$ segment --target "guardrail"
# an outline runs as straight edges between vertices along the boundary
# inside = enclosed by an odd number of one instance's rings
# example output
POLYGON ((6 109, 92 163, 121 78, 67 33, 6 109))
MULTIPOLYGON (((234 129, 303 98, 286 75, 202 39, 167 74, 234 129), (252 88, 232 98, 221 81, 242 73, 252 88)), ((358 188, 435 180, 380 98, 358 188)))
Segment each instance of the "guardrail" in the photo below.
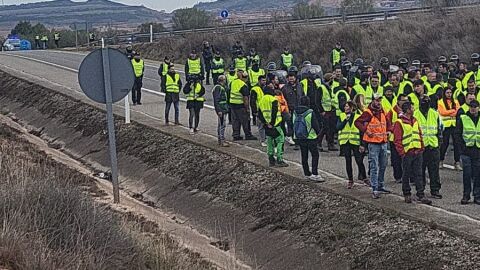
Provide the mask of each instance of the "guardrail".
POLYGON ((426 13, 442 12, 442 15, 449 15, 457 10, 480 6, 480 4, 472 4, 472 5, 438 8, 440 7, 413 8, 393 10, 375 12, 359 14, 341 15, 327 16, 318 18, 301 20, 262 21, 211 27, 187 30, 168 31, 153 33, 136 33, 120 35, 110 38, 118 43, 133 42, 143 40, 147 41, 154 40, 164 37, 180 36, 193 33, 212 33, 233 34, 241 32, 256 32, 275 29, 277 27, 281 27, 286 26, 290 27, 317 26, 328 25, 338 23, 356 23, 360 24, 391 20, 397 19, 399 15, 410 15, 426 13))

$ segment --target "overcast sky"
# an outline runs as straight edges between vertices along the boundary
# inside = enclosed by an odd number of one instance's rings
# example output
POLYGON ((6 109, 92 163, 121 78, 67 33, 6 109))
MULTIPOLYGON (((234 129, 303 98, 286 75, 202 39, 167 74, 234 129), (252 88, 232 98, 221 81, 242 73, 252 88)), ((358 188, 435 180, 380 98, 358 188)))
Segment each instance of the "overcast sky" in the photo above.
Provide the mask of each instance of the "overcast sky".
MULTIPOLYGON (((200 0, 202 1, 196 0, 113 0, 114 2, 118 2, 131 5, 143 5, 150 8, 160 10, 166 10, 169 12, 178 8, 186 7, 190 7, 199 2, 208 2, 213 0, 200 0)), ((44 0, 3 0, 4 4, 7 5, 26 3, 39 2, 46 1, 44 0)), ((77 2, 82 2, 82 0, 73 0, 77 2)))

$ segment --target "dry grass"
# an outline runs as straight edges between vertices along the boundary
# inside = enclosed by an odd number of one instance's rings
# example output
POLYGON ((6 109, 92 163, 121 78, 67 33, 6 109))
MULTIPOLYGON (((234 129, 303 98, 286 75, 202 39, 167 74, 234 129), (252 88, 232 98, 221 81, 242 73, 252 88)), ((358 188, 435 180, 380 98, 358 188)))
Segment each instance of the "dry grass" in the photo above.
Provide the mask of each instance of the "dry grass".
POLYGON ((428 14, 412 16, 403 16, 399 20, 363 25, 344 25, 340 24, 319 27, 285 28, 278 28, 273 31, 258 33, 245 33, 229 35, 201 34, 192 34, 182 37, 165 38, 155 44, 139 44, 136 49, 148 58, 162 60, 165 55, 174 56, 182 65, 191 49, 195 48, 199 49, 205 39, 223 52, 229 52, 230 46, 234 44, 235 40, 241 40, 245 50, 254 46, 262 56, 264 65, 269 61, 279 61, 279 56, 285 46, 289 46, 295 55, 297 64, 304 60, 309 60, 324 66, 328 66, 330 52, 337 41, 342 42, 350 59, 362 57, 371 63, 385 55, 394 61, 402 57, 408 57, 409 59, 434 60, 440 55, 459 54, 461 59, 468 61, 471 53, 480 51, 480 36, 478 32, 480 19, 477 15, 479 8, 471 8, 447 17, 440 11, 435 14, 428 14))
POLYGON ((0 219, 1 223, 0 242, 0 269, 182 269, 212 269, 212 265, 204 261, 196 254, 186 251, 165 234, 154 224, 133 215, 121 215, 105 205, 100 205, 87 195, 85 191, 96 192, 91 179, 49 159, 45 154, 39 152, 29 144, 19 138, 12 129, 0 126, 0 219))

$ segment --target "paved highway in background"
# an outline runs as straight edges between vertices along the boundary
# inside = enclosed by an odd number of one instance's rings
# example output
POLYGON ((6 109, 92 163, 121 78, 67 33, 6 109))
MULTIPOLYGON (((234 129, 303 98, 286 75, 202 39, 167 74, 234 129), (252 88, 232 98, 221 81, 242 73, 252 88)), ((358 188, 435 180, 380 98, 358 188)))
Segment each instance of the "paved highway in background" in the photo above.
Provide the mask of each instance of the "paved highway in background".
MULTIPOLYGON (((0 53, 0 69, 7 71, 11 70, 20 71, 37 83, 47 85, 56 85, 67 91, 81 92, 77 77, 77 70, 86 54, 80 53, 56 51, 29 51, 0 53)), ((445 168, 440 171, 442 186, 441 194, 445 197, 441 200, 434 200, 433 204, 446 210, 467 215, 480 221, 480 207, 475 205, 461 206, 459 202, 462 196, 462 173, 445 168)), ((146 69, 144 81, 144 94, 142 98, 143 105, 130 107, 133 110, 148 116, 162 123, 164 122, 164 98, 159 92, 159 77, 157 72, 160 62, 146 61, 146 69)), ((345 162, 344 158, 339 156, 339 152, 331 152, 327 153, 321 153, 319 169, 335 175, 346 180, 345 162)), ((217 122, 215 113, 212 109, 207 107, 201 112, 200 131, 212 136, 212 144, 215 143, 217 122)), ((386 186, 393 190, 395 194, 401 195, 401 185, 394 183, 392 168, 388 165, 386 173, 386 186)), ((294 151, 292 146, 286 145, 285 150, 285 160, 300 164, 300 151, 294 151)), ((181 126, 174 126, 170 128, 185 128, 188 124, 188 112, 185 107, 185 103, 181 103, 180 116, 181 126)), ((255 148, 261 151, 266 151, 256 140, 239 142, 247 147, 255 148)), ((446 163, 453 164, 453 152, 448 150, 446 163)), ((207 87, 206 97, 211 105, 211 87, 207 87)), ((231 139, 231 125, 227 129, 227 139, 231 139)), ((356 188, 366 188, 360 183, 356 183, 356 188)), ((251 127, 255 136, 257 132, 256 127, 251 127)), ((122 107, 124 103, 120 102, 115 105, 122 107)), ((354 164, 354 176, 356 176, 356 165, 354 164)), ((173 108, 170 115, 173 120, 173 108)), ((269 162, 265 154, 265 163, 269 162)), ((425 192, 429 195, 429 186, 425 192)), ((183 66, 178 66, 178 69, 183 70, 183 66)), ((364 162, 367 166, 367 157, 364 162)))

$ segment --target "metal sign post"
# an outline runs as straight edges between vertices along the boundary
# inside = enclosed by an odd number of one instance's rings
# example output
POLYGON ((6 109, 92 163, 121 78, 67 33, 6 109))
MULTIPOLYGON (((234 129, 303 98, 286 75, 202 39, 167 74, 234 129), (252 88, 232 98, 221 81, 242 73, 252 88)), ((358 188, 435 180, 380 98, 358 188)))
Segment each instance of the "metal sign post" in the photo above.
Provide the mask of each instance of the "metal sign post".
MULTIPOLYGON (((114 203, 120 203, 119 193, 118 172, 115 133, 113 113, 113 107, 111 87, 110 74, 110 64, 108 56, 108 49, 102 48, 103 66, 104 80, 106 101, 107 115, 107 121, 109 140, 109 148, 111 164, 112 182, 113 187, 114 203)), ((103 38, 102 41, 103 44, 103 38)))
POLYGON ((132 89, 134 82, 134 74, 132 64, 125 55, 116 49, 104 48, 104 40, 102 39, 102 48, 92 52, 85 58, 80 66, 78 77, 82 91, 90 98, 95 101, 101 103, 106 104, 107 114, 107 123, 112 180, 114 199, 114 203, 119 203, 119 189, 117 159, 114 121, 113 110, 113 103, 122 100, 132 89))

